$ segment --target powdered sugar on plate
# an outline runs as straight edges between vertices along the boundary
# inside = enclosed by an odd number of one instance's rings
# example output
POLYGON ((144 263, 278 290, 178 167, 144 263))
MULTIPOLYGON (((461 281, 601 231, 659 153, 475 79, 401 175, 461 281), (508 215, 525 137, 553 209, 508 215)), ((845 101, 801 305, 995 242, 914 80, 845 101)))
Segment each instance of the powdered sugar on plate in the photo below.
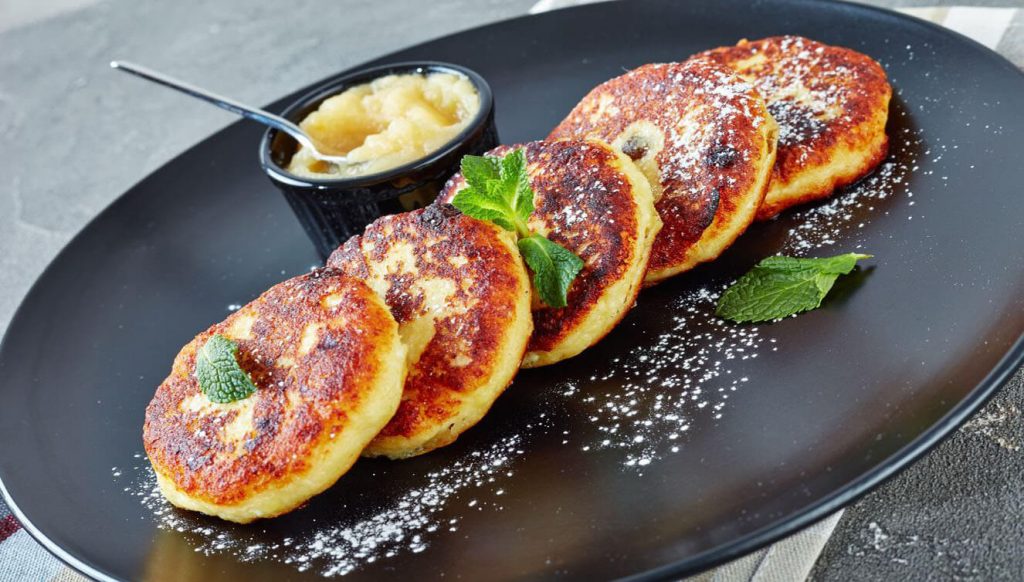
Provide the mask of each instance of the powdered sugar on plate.
POLYGON ((678 452, 696 415, 707 414, 719 419, 727 401, 749 378, 737 372, 735 363, 758 357, 766 341, 759 327, 739 326, 713 316, 716 301, 724 287, 704 286, 688 292, 676 301, 671 330, 658 335, 651 343, 635 347, 629 353, 611 360, 607 369, 578 383, 570 382, 566 386, 565 394, 586 403, 588 419, 597 429, 601 440, 581 445, 582 451, 620 449, 624 466, 641 470, 668 454, 678 452), (614 389, 596 391, 576 388, 592 382, 610 381, 614 389))
MULTIPOLYGON (((466 510, 500 509, 499 499, 512 484, 499 484, 515 475, 512 466, 515 459, 524 453, 522 435, 507 435, 480 449, 469 452, 454 462, 424 475, 420 484, 400 495, 388 505, 363 515, 318 527, 302 537, 282 537, 276 539, 267 531, 242 534, 210 524, 210 520, 174 508, 161 495, 152 469, 143 454, 135 454, 136 462, 130 471, 112 467, 112 475, 117 479, 125 474, 124 492, 138 499, 153 516, 159 528, 187 534, 196 542, 194 550, 202 554, 229 553, 241 561, 267 560, 294 565, 298 571, 312 570, 324 576, 344 575, 359 567, 388 559, 405 552, 418 553, 426 550, 434 536, 458 530, 460 517, 441 517, 442 511, 461 502, 466 510)), ((525 427, 527 431, 545 424, 545 415, 541 412, 538 422, 525 427)))
MULTIPOLYGON (((909 128, 903 128, 901 135, 892 137, 890 156, 865 178, 822 203, 797 213, 797 225, 790 229, 778 253, 796 256, 806 255, 816 250, 835 247, 841 242, 843 247, 836 252, 847 252, 863 248, 860 231, 866 227, 879 204, 897 193, 897 188, 906 183, 910 173, 919 169, 916 151, 922 145, 909 128)), ((914 207, 913 192, 907 188, 900 193, 907 201, 906 207, 914 207)), ((880 210, 886 216, 891 210, 880 210)))
MULTIPOLYGON (((726 413, 730 398, 753 380, 743 372, 745 362, 784 349, 770 333, 770 326, 737 325, 714 316, 717 299, 731 281, 707 283, 680 296, 672 308, 670 329, 630 350, 590 376, 567 381, 562 393, 585 404, 587 419, 601 436, 596 442, 572 443, 583 452, 619 450, 623 466, 642 475, 652 464, 684 448, 689 429, 705 415, 716 421, 726 413), (613 386, 608 389, 588 389, 588 385, 613 386)), ((913 207, 913 192, 904 186, 910 173, 919 170, 917 151, 923 147, 911 129, 905 129, 892 137, 892 155, 870 175, 821 204, 797 212, 795 222, 777 252, 795 256, 823 256, 865 249, 861 236, 873 217, 913 207), (883 209, 882 202, 898 194, 907 201, 902 207, 887 203, 883 209)))

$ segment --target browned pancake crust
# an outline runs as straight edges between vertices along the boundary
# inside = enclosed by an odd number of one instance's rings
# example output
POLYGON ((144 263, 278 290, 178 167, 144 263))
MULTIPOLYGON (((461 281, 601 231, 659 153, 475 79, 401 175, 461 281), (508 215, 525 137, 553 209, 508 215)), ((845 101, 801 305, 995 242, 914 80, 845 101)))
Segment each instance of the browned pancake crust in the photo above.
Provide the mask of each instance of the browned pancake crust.
MULTIPOLYGON (((637 259, 633 257, 637 228, 637 211, 630 184, 615 166, 616 155, 605 146, 576 140, 533 142, 495 148, 486 155, 501 157, 514 149, 523 149, 526 156, 531 186, 535 193, 535 209, 529 220, 530 227, 579 256, 585 265, 569 289, 566 308, 553 308, 534 302, 534 332, 528 347, 529 352, 549 352, 586 318, 609 286, 623 277, 625 270, 637 259)), ((462 175, 457 173, 446 185, 437 200, 448 202, 466 184, 462 175)))
POLYGON ((343 426, 350 413, 363 405, 362 387, 374 383, 383 357, 380 345, 389 343, 395 332, 394 321, 366 285, 335 270, 318 270, 272 287, 252 303, 195 337, 175 358, 171 372, 147 407, 143 443, 154 467, 187 495, 216 504, 231 505, 307 471, 314 452, 336 428, 343 426), (259 389, 247 398, 255 400, 252 430, 242 442, 219 438, 238 413, 206 414, 182 410, 182 402, 201 394, 194 372, 197 350, 215 333, 225 334, 236 318, 248 315, 254 310, 256 314, 249 339, 238 339, 238 360, 259 389), (312 323, 327 324, 314 348, 291 370, 273 365, 282 357, 293 353, 297 340, 293 333, 312 323), (343 298, 334 309, 325 310, 320 298, 339 293, 343 298), (357 321, 358 325, 333 325, 337 320, 357 321))
MULTIPOLYGON (((398 411, 379 436, 414 436, 426 426, 436 425, 458 413, 462 395, 475 389, 491 378, 500 351, 508 348, 505 332, 515 316, 515 306, 524 292, 523 269, 520 257, 498 241, 499 227, 465 216, 449 204, 437 204, 416 211, 383 217, 366 228, 364 235, 351 238, 328 258, 328 265, 358 277, 369 277, 367 261, 381 262, 396 244, 409 244, 419 251, 415 255, 416 277, 407 272, 389 274, 386 278, 388 285, 384 298, 399 326, 426 314, 424 296, 412 287, 417 277, 451 280, 457 283, 449 304, 468 308, 464 312, 447 314, 434 320, 434 335, 409 371, 398 411)), ((517 346, 519 361, 525 349, 525 343, 517 346)), ((448 443, 432 442, 434 448, 448 443)))
MULTIPOLYGON (((739 207, 750 206, 745 200, 758 180, 766 139, 761 125, 772 123, 758 94, 724 67, 709 62, 693 60, 683 63, 647 64, 594 88, 551 133, 549 138, 592 137, 615 143, 634 124, 641 122, 652 124, 664 135, 664 145, 655 156, 661 195, 655 206, 664 224, 655 241, 649 267, 652 272, 670 270, 677 265, 692 266, 698 243, 717 216, 732 217, 739 207)), ((636 161, 648 156, 648 144, 627 140, 619 145, 624 153, 636 161)), ((753 196, 763 196, 763 189, 757 188, 753 196)))
POLYGON ((780 127, 777 158, 772 177, 772 185, 787 183, 810 169, 828 165, 837 146, 844 143, 852 148, 870 147, 858 168, 835 176, 832 180, 817 184, 811 189, 778 201, 770 195, 758 213, 758 219, 770 218, 788 207, 829 196, 835 189, 859 180, 885 158, 888 144, 884 131, 891 91, 884 69, 871 57, 850 49, 828 45, 798 36, 777 36, 754 41, 741 40, 736 46, 719 48, 695 55, 734 68, 737 73, 754 84, 767 101, 769 110, 780 127), (804 102, 799 102, 793 96, 801 93, 804 102), (751 59, 757 55, 764 55, 764 59, 751 59))

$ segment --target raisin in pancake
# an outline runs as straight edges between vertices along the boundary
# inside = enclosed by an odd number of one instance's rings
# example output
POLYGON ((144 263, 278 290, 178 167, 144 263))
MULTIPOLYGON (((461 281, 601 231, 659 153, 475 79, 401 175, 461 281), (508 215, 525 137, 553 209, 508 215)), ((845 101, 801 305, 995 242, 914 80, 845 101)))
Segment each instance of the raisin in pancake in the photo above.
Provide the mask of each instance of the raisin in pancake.
MULTIPOLYGON (((529 227, 578 255, 586 263, 569 289, 566 308, 551 308, 535 300, 533 315, 535 329, 523 362, 523 367, 535 367, 554 363, 578 354, 608 333, 634 304, 649 259, 651 246, 661 224, 654 207, 650 185, 634 163, 605 143, 596 141, 559 140, 534 142, 515 146, 500 146, 487 155, 502 156, 516 148, 524 148, 530 182, 535 194, 535 210, 528 221, 529 227)), ((438 200, 449 201, 466 184, 461 175, 456 175, 446 185, 438 200)))
POLYGON ((891 89, 881 66, 870 57, 849 49, 827 45, 796 36, 781 36, 750 42, 743 40, 736 46, 719 48, 697 55, 731 67, 741 76, 754 84, 764 97, 780 128, 777 159, 765 201, 758 213, 758 219, 767 219, 794 205, 828 196, 838 187, 852 183, 871 171, 886 155, 888 142, 885 132, 891 89))
POLYGON ((532 330, 529 279, 511 234, 492 224, 467 217, 450 206, 433 205, 413 212, 383 217, 366 228, 364 235, 351 238, 329 258, 328 264, 365 280, 386 302, 398 322, 402 339, 408 348, 409 372, 398 412, 366 449, 364 455, 402 458, 417 455, 448 444, 481 419, 517 372, 532 330))
POLYGON ((775 155, 776 126, 757 91, 726 68, 707 61, 692 60, 685 63, 648 64, 604 83, 592 90, 552 132, 550 138, 591 137, 606 140, 634 160, 650 180, 664 227, 655 241, 646 280, 650 284, 715 258, 749 226, 764 196, 775 155))
POLYGON ((406 371, 405 354, 396 323, 385 305, 365 283, 334 270, 319 270, 276 285, 249 304, 197 336, 176 356, 170 376, 159 386, 145 413, 144 444, 164 496, 174 505, 242 523, 287 512, 328 487, 350 468, 363 449, 396 412, 406 371), (237 360, 258 389, 249 397, 227 404, 214 403, 201 392, 195 374, 197 352, 213 334, 220 334, 238 343, 237 360))

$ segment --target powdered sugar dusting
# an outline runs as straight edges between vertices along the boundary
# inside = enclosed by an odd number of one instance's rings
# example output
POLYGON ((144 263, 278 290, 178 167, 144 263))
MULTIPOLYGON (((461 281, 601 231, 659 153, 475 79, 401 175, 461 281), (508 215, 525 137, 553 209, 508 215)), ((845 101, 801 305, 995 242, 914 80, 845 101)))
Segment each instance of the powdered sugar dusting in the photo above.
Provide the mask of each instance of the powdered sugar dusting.
MULTIPOLYGON (((514 434, 501 437, 490 445, 470 452, 454 462, 424 475, 421 484, 401 494, 389 504, 372 512, 318 527, 303 536, 274 538, 270 532, 236 533, 229 529, 210 525, 210 520, 173 508, 161 495, 152 469, 143 454, 135 454, 136 463, 128 474, 125 492, 138 499, 151 512, 160 528, 189 534, 198 541, 194 551, 204 554, 229 553, 241 561, 270 560, 295 566, 300 571, 310 570, 325 576, 344 575, 360 567, 407 553, 418 553, 426 550, 435 536, 457 531, 460 521, 457 508, 449 513, 457 517, 444 517, 445 510, 462 503, 465 509, 501 509, 496 499, 514 485, 497 485, 514 475, 513 461, 523 453, 524 435, 514 434)), ((539 421, 525 426, 526 431, 545 426, 545 413, 540 413, 539 421)), ((118 479, 124 471, 115 467, 111 474, 118 479)))
POLYGON ((807 142, 820 135, 828 125, 819 118, 819 112, 798 105, 790 101, 782 100, 768 103, 767 108, 779 126, 778 146, 787 147, 807 142))
POLYGON ((886 90, 885 72, 868 57, 844 48, 825 45, 802 37, 780 36, 751 42, 741 41, 737 46, 714 49, 701 54, 734 67, 741 76, 750 80, 764 97, 770 112, 779 126, 779 155, 783 164, 800 166, 807 162, 820 146, 819 142, 827 145, 838 135, 844 134, 868 121, 880 105, 884 106, 886 90))
POLYGON ((565 394, 582 401, 587 407, 587 416, 601 437, 597 442, 583 444, 582 451, 616 449, 622 452, 624 466, 641 469, 669 454, 678 452, 686 434, 697 415, 709 414, 718 419, 731 395, 750 379, 740 373, 739 363, 758 357, 765 345, 775 342, 763 336, 759 327, 739 326, 713 316, 715 305, 724 285, 699 287, 686 293, 675 302, 670 330, 659 335, 650 343, 636 347, 627 354, 613 359, 607 368, 579 383, 571 382, 566 385, 565 394), (577 390, 579 384, 593 384, 612 386, 605 390, 577 390))
MULTIPOLYGON (((673 90, 686 89, 692 94, 679 110, 680 118, 676 123, 666 125, 665 150, 671 153, 671 157, 660 161, 663 183, 677 183, 684 186, 693 194, 700 194, 706 187, 735 187, 735 177, 720 171, 710 175, 703 171, 709 160, 718 168, 729 166, 737 162, 746 163, 750 154, 748 144, 750 137, 763 121, 765 116, 758 110, 760 100, 751 84, 733 75, 728 70, 709 61, 695 59, 682 65, 682 71, 676 73, 672 79, 677 85, 673 90), (729 155, 727 163, 717 165, 723 152, 729 155), (714 184, 714 179, 724 180, 723 184, 714 184)), ((673 95, 667 87, 658 86, 648 88, 658 94, 673 95)), ((665 68, 677 68, 681 65, 671 64, 655 66, 665 68)))
MULTIPOLYGON (((670 330, 637 346, 592 375, 567 382, 563 389, 565 395, 586 404, 587 418, 600 437, 597 441, 576 444, 582 452, 620 450, 622 465, 641 474, 654 463, 681 450, 691 427, 701 418, 721 419, 731 398, 752 379, 744 373, 744 362, 782 350, 770 332, 771 326, 742 326, 717 318, 714 313, 718 297, 731 281, 711 282, 684 293, 673 305, 670 330)), ((893 213, 893 205, 882 202, 898 195, 907 201, 903 211, 913 206, 913 193, 906 184, 911 173, 919 169, 917 151, 923 146, 913 130, 904 129, 892 137, 892 156, 861 181, 838 192, 826 202, 800 211, 777 252, 790 255, 823 255, 819 252, 835 246, 834 253, 863 249, 862 233, 873 217, 893 213)))
MULTIPOLYGON (((903 128, 898 136, 891 136, 891 154, 875 171, 852 186, 841 190, 823 203, 798 212, 797 225, 790 229, 779 253, 800 256, 808 254, 812 251, 843 244, 843 252, 863 248, 860 232, 870 221, 870 217, 877 212, 887 216, 891 210, 878 210, 882 202, 897 194, 897 189, 907 184, 911 173, 920 169, 917 151, 922 145, 919 138, 908 128, 903 128)), ((914 206, 914 193, 907 185, 900 194, 907 200, 906 208, 914 206)))

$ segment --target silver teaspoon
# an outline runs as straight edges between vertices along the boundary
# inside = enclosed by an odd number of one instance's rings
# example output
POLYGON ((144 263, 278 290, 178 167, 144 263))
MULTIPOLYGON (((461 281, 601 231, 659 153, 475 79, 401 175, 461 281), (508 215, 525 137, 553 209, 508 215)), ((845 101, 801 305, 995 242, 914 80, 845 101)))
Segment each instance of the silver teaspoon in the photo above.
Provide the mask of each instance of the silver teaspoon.
POLYGON ((263 110, 245 105, 239 102, 203 89, 139 65, 125 61, 112 61, 109 66, 118 69, 205 101, 236 114, 289 134, 300 144, 307 149, 319 160, 336 164, 349 164, 347 157, 324 154, 316 146, 314 140, 297 125, 286 119, 263 110))

